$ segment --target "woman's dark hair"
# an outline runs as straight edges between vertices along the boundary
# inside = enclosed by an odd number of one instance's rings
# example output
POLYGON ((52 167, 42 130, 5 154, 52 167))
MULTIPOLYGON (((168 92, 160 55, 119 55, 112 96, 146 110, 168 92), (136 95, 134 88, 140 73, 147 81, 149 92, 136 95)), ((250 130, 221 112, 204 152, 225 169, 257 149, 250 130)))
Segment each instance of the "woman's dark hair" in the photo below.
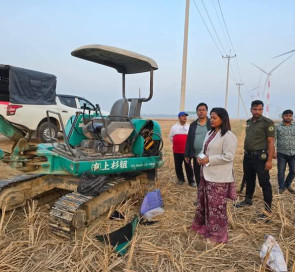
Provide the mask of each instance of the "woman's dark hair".
MULTIPOLYGON (((216 113, 218 117, 222 120, 221 129, 221 136, 224 136, 227 132, 227 131, 231 130, 231 127, 228 113, 224 108, 214 107, 210 112, 210 116, 212 112, 216 113)), ((210 134, 216 129, 212 128, 210 132, 210 134)))

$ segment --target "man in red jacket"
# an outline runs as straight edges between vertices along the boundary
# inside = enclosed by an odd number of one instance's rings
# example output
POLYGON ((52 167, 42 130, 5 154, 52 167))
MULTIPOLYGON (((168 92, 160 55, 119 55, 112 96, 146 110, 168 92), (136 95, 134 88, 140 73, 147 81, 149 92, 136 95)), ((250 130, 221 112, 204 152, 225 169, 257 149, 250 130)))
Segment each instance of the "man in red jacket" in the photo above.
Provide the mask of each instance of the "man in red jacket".
POLYGON ((196 187, 196 182, 195 184, 194 177, 192 167, 189 161, 188 163, 187 163, 184 156, 187 137, 188 132, 189 128, 189 124, 186 124, 188 114, 185 112, 180 112, 178 115, 179 123, 176 124, 171 127, 170 131, 169 138, 172 143, 173 147, 174 161, 175 165, 175 169, 178 181, 178 184, 182 185, 184 182, 184 175, 182 166, 184 162, 184 164, 186 172, 187 179, 190 186, 192 187, 196 187))

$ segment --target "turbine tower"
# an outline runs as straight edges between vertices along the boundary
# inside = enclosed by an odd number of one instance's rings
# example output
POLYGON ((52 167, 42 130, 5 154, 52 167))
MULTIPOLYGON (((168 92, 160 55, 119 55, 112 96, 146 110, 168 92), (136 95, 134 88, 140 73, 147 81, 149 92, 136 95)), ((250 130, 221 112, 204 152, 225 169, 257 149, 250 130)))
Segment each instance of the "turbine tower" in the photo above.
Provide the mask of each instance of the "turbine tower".
POLYGON ((280 66, 290 58, 294 55, 291 55, 276 66, 269 72, 267 72, 261 68, 256 65, 252 63, 252 65, 253 65, 261 71, 267 75, 264 87, 262 98, 263 98, 265 90, 266 85, 267 83, 267 98, 266 113, 266 117, 269 117, 269 111, 270 93, 270 84, 271 86, 270 78, 273 72, 280 66))

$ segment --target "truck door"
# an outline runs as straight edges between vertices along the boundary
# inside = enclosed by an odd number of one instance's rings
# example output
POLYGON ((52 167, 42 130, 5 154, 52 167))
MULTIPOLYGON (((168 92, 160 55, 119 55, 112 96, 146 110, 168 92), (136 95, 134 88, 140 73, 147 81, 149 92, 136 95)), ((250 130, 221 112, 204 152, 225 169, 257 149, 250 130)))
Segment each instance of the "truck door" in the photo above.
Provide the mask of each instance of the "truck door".
POLYGON ((57 99, 57 104, 59 112, 62 118, 64 126, 66 126, 67 123, 70 117, 74 115, 78 110, 76 100, 74 96, 57 96, 56 101, 57 99))

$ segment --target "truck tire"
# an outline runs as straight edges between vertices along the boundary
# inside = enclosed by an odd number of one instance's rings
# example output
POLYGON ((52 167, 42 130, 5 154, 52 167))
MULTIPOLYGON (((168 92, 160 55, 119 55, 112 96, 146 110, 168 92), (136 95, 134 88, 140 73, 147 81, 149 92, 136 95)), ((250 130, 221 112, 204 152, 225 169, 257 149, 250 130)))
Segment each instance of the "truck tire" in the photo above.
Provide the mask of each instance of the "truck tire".
POLYGON ((53 138, 57 138, 58 132, 58 130, 55 124, 53 123, 45 122, 40 125, 38 132, 38 137, 41 142, 47 143, 51 142, 50 138, 50 130, 51 128, 52 135, 51 135, 53 138))

